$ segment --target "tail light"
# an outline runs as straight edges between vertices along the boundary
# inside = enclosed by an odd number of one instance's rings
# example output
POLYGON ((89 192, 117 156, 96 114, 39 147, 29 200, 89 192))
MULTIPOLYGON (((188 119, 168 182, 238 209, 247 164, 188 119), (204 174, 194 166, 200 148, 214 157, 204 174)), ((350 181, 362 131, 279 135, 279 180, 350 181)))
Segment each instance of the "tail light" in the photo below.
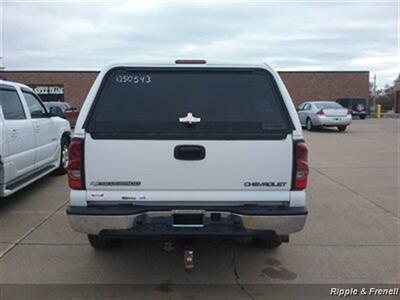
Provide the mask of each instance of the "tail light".
POLYGON ((294 162, 293 181, 292 188, 295 190, 302 190, 306 188, 307 184, 309 171, 308 162, 308 150, 304 141, 299 141, 294 144, 294 162))
POLYGON ((324 115, 324 113, 323 109, 321 109, 317 111, 316 114, 317 115, 324 115))
POLYGON ((83 159, 82 161, 83 151, 83 140, 78 138, 73 138, 69 146, 69 154, 68 173, 69 185, 71 189, 83 189, 83 172, 82 165, 83 159))
POLYGON ((352 110, 350 109, 349 108, 347 114, 350 115, 352 114, 352 110))
POLYGON ((202 59, 177 59, 176 61, 175 59, 175 64, 205 64, 207 63, 206 60, 202 59))

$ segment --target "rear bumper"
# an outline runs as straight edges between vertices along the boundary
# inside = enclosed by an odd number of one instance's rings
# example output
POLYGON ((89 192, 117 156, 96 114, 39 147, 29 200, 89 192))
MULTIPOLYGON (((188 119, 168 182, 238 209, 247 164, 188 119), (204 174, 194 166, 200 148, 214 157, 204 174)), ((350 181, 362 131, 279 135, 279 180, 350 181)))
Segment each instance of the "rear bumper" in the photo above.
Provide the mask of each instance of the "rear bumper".
POLYGON ((123 207, 117 206, 105 206, 79 207, 69 206, 67 210, 68 219, 71 226, 75 231, 88 234, 111 236, 226 236, 254 236, 270 234, 285 235, 299 231, 304 227, 308 210, 304 207, 287 207, 249 206, 218 207, 181 207, 127 206, 123 207), (175 215, 202 215, 202 224, 174 224, 175 215))
POLYGON ((329 117, 324 116, 320 117, 316 117, 313 121, 313 125, 316 126, 346 126, 350 124, 352 120, 352 118, 351 116, 341 117, 329 117))
POLYGON ((361 115, 367 115, 367 112, 365 111, 357 111, 353 110, 352 113, 352 115, 358 116, 361 115))

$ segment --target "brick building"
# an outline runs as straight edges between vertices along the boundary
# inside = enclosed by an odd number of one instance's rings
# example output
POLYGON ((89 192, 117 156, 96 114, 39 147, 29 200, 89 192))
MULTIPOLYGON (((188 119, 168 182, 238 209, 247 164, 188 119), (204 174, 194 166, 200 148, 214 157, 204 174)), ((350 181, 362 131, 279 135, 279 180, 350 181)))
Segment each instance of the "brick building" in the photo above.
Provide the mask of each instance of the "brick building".
POLYGON ((368 100, 369 96, 369 71, 320 71, 310 72, 292 71, 286 72, 279 72, 279 73, 287 88, 296 106, 297 105, 306 100, 335 100, 339 98, 363 98, 368 100))
MULTIPOLYGON (((279 73, 283 80, 296 106, 305 100, 334 100, 338 98, 363 98, 368 99, 369 95, 369 71, 283 71, 279 73)), ((34 88, 44 101, 66 101, 77 107, 81 106, 90 88, 98 74, 98 71, 0 71, 0 77, 13 81, 24 83, 34 88)))
POLYGON ((85 99, 92 85, 98 74, 98 71, 0 71, 0 77, 12 81, 23 83, 34 88, 44 101, 66 101, 70 103, 74 106, 80 107, 85 99))

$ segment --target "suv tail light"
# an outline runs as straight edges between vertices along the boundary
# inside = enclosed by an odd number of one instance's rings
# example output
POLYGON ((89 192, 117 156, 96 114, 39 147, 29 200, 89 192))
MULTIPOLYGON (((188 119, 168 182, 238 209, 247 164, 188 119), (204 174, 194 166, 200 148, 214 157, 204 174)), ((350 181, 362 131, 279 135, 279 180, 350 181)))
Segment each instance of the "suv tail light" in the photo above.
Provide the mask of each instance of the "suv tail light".
POLYGON ((69 154, 68 173, 69 185, 71 189, 83 189, 83 172, 82 165, 83 159, 82 161, 83 151, 83 139, 73 138, 69 146, 69 154))
POLYGON ((352 114, 352 110, 350 109, 349 108, 347 114, 350 115, 352 114))
POLYGON ((308 162, 308 150, 304 141, 299 141, 294 144, 294 162, 293 181, 292 188, 295 190, 302 190, 306 188, 307 184, 309 171, 308 162))
POLYGON ((317 111, 316 114, 317 115, 324 115, 324 113, 323 109, 321 109, 317 111))

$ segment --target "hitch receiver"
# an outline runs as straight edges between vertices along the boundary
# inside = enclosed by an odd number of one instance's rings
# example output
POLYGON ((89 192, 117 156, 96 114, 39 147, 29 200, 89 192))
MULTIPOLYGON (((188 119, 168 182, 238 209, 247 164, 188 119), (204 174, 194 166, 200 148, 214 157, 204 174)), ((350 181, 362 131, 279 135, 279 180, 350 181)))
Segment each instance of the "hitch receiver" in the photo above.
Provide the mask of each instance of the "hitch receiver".
POLYGON ((194 266, 194 252, 193 247, 189 246, 185 246, 184 251, 184 269, 186 272, 190 272, 193 270, 194 266))

